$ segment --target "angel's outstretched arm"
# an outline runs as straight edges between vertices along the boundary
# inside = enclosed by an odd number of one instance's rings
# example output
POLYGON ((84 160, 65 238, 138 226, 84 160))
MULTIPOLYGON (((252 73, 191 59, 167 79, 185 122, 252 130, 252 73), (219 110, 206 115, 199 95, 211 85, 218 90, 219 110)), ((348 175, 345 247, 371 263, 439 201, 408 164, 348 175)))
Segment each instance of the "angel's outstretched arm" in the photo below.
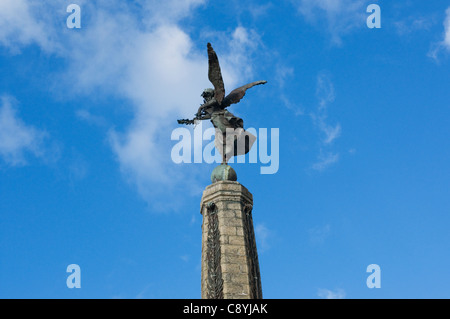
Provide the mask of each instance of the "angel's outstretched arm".
POLYGON ((203 115, 201 114, 210 113, 206 111, 210 108, 214 106, 217 102, 215 98, 211 98, 210 100, 206 102, 202 105, 199 108, 196 114, 196 117, 199 117, 203 115))
POLYGON ((196 119, 199 120, 206 120, 211 119, 211 114, 207 113, 203 115, 202 115, 198 118, 196 119))

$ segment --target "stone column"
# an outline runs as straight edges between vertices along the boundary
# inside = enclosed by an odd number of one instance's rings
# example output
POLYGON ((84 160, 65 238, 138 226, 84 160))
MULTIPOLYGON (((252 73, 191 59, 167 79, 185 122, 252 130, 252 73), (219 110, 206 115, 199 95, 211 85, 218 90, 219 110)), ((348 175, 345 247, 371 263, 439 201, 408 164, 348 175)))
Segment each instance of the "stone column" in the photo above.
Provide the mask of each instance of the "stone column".
POLYGON ((253 196, 246 188, 236 181, 220 180, 206 187, 203 193, 201 204, 201 212, 203 216, 202 233, 202 258, 201 281, 201 298, 206 299, 262 299, 262 292, 259 265, 252 218, 253 196))

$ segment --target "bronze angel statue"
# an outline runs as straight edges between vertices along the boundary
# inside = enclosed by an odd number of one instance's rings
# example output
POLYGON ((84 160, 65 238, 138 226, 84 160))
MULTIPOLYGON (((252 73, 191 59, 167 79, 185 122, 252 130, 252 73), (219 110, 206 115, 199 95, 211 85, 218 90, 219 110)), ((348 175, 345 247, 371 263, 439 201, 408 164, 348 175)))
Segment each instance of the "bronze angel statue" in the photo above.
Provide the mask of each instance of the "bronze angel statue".
POLYGON ((267 81, 256 81, 245 85, 235 89, 225 96, 225 90, 218 58, 210 43, 207 46, 209 70, 208 71, 208 77, 215 89, 209 88, 205 89, 201 95, 204 99, 204 103, 200 107, 192 120, 186 119, 178 120, 178 124, 193 124, 197 121, 210 119, 216 131, 215 140, 215 145, 222 156, 222 164, 226 164, 231 157, 248 153, 256 138, 255 136, 244 130, 242 119, 234 115, 226 109, 229 105, 238 103, 246 94, 246 90, 256 85, 265 84, 267 81))

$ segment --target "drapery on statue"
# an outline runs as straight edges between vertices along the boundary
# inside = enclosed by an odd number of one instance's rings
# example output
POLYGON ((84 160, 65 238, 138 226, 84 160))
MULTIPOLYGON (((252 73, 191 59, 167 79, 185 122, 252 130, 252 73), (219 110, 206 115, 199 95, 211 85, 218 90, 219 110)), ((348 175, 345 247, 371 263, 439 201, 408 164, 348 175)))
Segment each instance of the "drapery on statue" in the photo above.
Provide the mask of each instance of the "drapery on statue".
POLYGON ((256 81, 237 88, 225 97, 225 90, 218 58, 210 43, 207 46, 209 70, 208 71, 208 77, 214 88, 205 89, 201 95, 204 99, 204 103, 200 107, 192 120, 186 119, 178 120, 178 124, 193 124, 197 121, 210 119, 216 131, 215 140, 215 145, 222 156, 222 164, 226 164, 231 157, 248 153, 257 137, 244 130, 243 125, 243 120, 225 109, 232 104, 238 103, 245 96, 246 90, 256 85, 265 84, 267 81, 256 81), (232 134, 229 134, 231 130, 232 134))

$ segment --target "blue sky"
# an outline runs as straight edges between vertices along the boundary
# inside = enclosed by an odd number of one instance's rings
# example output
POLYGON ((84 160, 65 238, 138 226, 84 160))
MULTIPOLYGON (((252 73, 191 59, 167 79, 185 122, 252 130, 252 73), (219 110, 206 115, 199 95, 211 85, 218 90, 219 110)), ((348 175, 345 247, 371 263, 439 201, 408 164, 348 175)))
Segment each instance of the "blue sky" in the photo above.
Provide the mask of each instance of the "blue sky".
POLYGON ((201 219, 199 201, 215 164, 197 163, 174 164, 170 156, 172 147, 171 132, 179 126, 175 119, 192 117, 202 100, 199 94, 210 85, 207 76, 206 42, 211 42, 219 57, 227 91, 253 80, 267 80, 268 84, 251 89, 240 103, 229 110, 244 119, 245 128, 279 128, 279 170, 274 174, 260 174, 261 163, 232 164, 240 180, 254 195, 253 217, 258 246, 264 298, 449 298, 450 270, 450 10, 449 1, 314 0, 266 1, 179 0, 153 1, 80 0, 62 1, 0 0, 0 252, 0 298, 200 298, 201 219), (81 29, 68 29, 66 6, 74 3, 81 7, 81 29), (369 29, 366 24, 368 5, 374 3, 381 7, 381 29, 369 29), (381 288, 368 289, 366 267, 372 263, 381 267, 381 288), (81 270, 81 288, 67 289, 67 265, 78 264, 81 270))

